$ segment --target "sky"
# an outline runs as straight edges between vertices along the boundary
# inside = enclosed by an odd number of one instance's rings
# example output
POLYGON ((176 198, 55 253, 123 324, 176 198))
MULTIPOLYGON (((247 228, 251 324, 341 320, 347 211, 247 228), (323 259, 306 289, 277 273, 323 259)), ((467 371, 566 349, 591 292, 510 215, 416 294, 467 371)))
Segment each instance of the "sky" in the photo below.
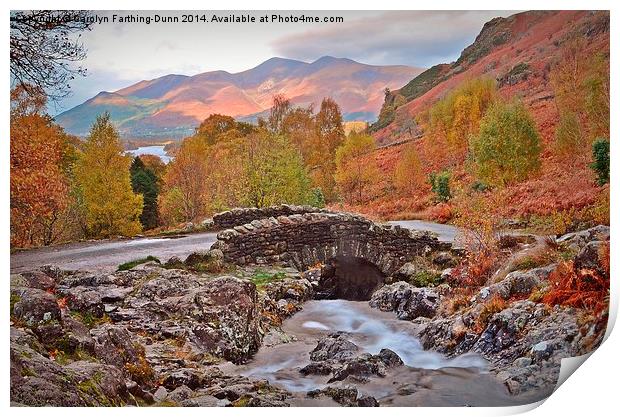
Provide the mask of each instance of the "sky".
POLYGON ((426 68, 438 63, 451 62, 457 59, 463 48, 472 43, 485 22, 495 17, 512 15, 513 11, 383 11, 277 12, 284 17, 306 15, 319 17, 336 16, 344 18, 342 23, 260 23, 258 19, 274 12, 188 12, 107 11, 94 13, 100 17, 108 17, 109 23, 94 24, 91 31, 83 33, 80 39, 87 51, 87 57, 81 64, 87 71, 88 76, 74 80, 71 95, 53 106, 51 113, 56 114, 69 109, 102 91, 114 91, 140 81, 171 74, 193 75, 208 71, 223 70, 234 73, 252 68, 274 56, 311 62, 325 55, 347 58, 371 65, 407 65, 426 68), (257 18, 257 23, 196 22, 192 23, 121 23, 113 20, 113 16, 178 17, 187 14, 224 17, 233 13, 238 16, 251 14, 257 18))

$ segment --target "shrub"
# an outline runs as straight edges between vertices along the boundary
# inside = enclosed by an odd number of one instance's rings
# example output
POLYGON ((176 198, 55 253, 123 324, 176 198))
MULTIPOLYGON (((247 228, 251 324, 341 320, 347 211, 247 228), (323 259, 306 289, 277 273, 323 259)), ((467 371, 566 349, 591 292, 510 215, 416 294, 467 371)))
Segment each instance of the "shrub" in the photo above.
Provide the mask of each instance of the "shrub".
MULTIPOLYGON (((554 271, 549 275, 549 291, 542 297, 542 302, 552 305, 562 305, 596 311, 597 312, 606 309, 608 305, 609 289, 609 275, 601 273, 594 269, 584 269, 576 268, 573 261, 566 261, 560 263, 554 271)), ((605 272, 608 268, 609 246, 605 246, 598 255, 605 272)))
POLYGON ((562 158, 568 158, 577 154, 583 145, 583 136, 577 115, 573 112, 567 112, 560 115, 560 120, 556 128, 554 146, 553 144, 554 153, 562 158))
POLYGON ((314 207, 320 208, 324 208, 325 206, 325 198, 321 188, 313 188, 311 191, 310 204, 314 207))
POLYGON ((610 144, 608 140, 602 139, 597 139, 593 144, 592 150, 593 152, 594 161, 591 166, 597 175, 597 181, 599 185, 603 185, 609 182, 610 170, 610 144))
POLYGON ((438 173, 431 173, 429 176, 429 182, 431 185, 432 190, 436 195, 436 200, 440 202, 444 202, 448 201, 451 197, 450 184, 450 174, 445 171, 438 173))
POLYGON ((531 174, 539 169, 541 148, 540 139, 536 129, 535 123, 528 111, 519 101, 507 104, 497 103, 491 106, 481 121, 479 135, 471 137, 470 146, 476 172, 478 179, 492 185, 503 186, 527 179, 531 174))

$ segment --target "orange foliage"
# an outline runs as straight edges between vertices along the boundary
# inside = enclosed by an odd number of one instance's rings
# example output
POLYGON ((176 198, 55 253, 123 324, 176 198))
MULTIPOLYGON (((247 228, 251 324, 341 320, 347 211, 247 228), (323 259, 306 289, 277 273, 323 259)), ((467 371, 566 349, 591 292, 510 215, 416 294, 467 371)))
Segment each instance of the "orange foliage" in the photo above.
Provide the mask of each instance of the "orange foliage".
MULTIPOLYGON (((550 290, 542 297, 542 302, 552 305, 561 305, 587 309, 599 312, 607 308, 608 304, 609 288, 609 275, 592 269, 582 269, 576 268, 573 261, 566 261, 559 264, 549 277, 550 290)), ((608 270, 609 247, 608 245, 606 255, 603 255, 603 265, 608 270)))
POLYGON ((62 168, 66 137, 61 128, 52 122, 51 118, 43 113, 46 98, 42 93, 34 97, 27 95, 23 88, 18 87, 11 92, 10 153, 11 244, 19 247, 50 244, 56 239, 55 228, 61 213, 66 208, 68 201, 68 188, 62 168))

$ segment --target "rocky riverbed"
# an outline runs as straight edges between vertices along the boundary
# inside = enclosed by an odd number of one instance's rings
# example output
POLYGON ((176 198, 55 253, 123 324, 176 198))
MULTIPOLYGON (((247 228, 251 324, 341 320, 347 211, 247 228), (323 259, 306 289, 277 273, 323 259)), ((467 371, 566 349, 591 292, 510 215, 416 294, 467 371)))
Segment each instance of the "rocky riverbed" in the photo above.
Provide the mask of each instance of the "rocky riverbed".
MULTIPOLYGON (((578 309, 544 304, 531 294, 546 286, 553 264, 511 272, 502 279, 467 296, 458 309, 450 308, 455 300, 449 277, 454 271, 446 268, 437 282, 420 287, 419 264, 404 265, 365 301, 324 300, 330 298, 323 285, 321 266, 301 273, 284 266, 234 266, 226 263, 220 250, 190 255, 186 260, 172 259, 166 264, 152 262, 114 273, 67 271, 49 266, 11 276, 11 400, 14 405, 91 406, 153 405, 204 406, 282 406, 511 405, 533 402, 550 394, 556 384, 561 358, 584 354, 599 344, 605 331, 606 314, 592 314, 578 309), (489 311, 489 300, 502 299, 501 308, 489 311)), ((582 265, 597 268, 596 248, 609 239, 609 228, 600 227, 558 239, 582 265)), ((430 254, 428 262, 444 268, 456 262, 450 254, 430 254)))

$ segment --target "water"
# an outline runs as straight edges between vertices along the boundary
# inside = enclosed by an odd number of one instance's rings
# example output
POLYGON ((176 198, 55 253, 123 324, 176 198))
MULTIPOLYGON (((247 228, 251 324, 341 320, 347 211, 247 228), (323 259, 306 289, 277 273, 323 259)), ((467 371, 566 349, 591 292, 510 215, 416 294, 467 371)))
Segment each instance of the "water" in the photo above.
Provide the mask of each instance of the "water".
POLYGON ((165 149, 165 145, 153 145, 149 146, 143 146, 133 150, 129 150, 126 152, 135 156, 146 155, 154 155, 160 157, 165 164, 169 163, 172 159, 172 157, 168 155, 165 149))
POLYGON ((294 397, 292 404, 299 406, 335 405, 330 398, 309 399, 305 392, 326 387, 330 376, 302 375, 298 369, 310 363, 309 353, 315 348, 319 339, 327 334, 338 331, 346 332, 347 338, 358 346, 362 352, 377 354, 382 348, 389 348, 400 356, 406 366, 391 368, 385 377, 371 377, 369 381, 364 383, 348 380, 332 383, 328 386, 347 386, 353 384, 360 393, 374 396, 382 406, 430 406, 441 405, 448 406, 481 405, 494 406, 520 403, 518 399, 509 395, 505 386, 491 374, 487 372, 487 362, 478 355, 468 354, 453 358, 448 358, 436 352, 424 350, 417 336, 419 327, 413 323, 396 319, 394 314, 370 308, 367 302, 360 302, 340 300, 318 300, 305 303, 302 311, 283 322, 282 331, 294 341, 278 344, 267 338, 253 359, 245 365, 220 365, 225 372, 266 380, 293 393, 294 397))
POLYGON ((363 352, 378 354, 382 348, 387 348, 397 353, 407 366, 424 369, 437 369, 449 367, 475 368, 481 370, 486 370, 486 361, 478 355, 464 355, 449 359, 438 353, 424 350, 419 340, 415 335, 416 326, 409 322, 398 320, 390 313, 383 313, 367 306, 367 302, 356 302, 341 300, 322 300, 308 302, 300 313, 286 325, 295 327, 299 321, 302 328, 327 333, 342 331, 350 334, 352 341, 358 345, 363 352))

